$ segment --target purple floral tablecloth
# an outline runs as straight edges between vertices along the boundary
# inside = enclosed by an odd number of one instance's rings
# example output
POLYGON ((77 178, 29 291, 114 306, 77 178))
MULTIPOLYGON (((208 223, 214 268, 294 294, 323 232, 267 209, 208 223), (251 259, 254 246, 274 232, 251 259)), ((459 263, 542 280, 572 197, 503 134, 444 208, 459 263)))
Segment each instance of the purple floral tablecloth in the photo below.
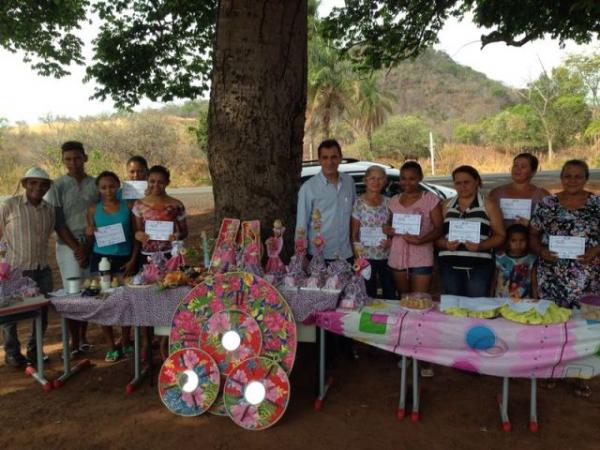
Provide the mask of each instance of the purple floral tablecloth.
POLYGON ((159 326, 170 327, 173 313, 190 288, 185 286, 171 289, 161 289, 157 286, 138 288, 121 287, 116 289, 104 300, 76 295, 51 298, 51 302, 57 311, 66 318, 90 322, 102 325, 112 325, 159 326))
MULTIPOLYGON (((120 287, 116 289, 104 300, 76 295, 51 298, 52 304, 61 315, 67 318, 104 325, 114 326, 118 325, 153 326, 170 327, 173 315, 179 303, 191 289, 185 286, 172 289, 159 289, 157 285, 143 288, 120 287)), ((314 319, 315 312, 335 309, 340 294, 323 291, 284 290, 280 291, 290 306, 297 322, 307 322, 314 319)))

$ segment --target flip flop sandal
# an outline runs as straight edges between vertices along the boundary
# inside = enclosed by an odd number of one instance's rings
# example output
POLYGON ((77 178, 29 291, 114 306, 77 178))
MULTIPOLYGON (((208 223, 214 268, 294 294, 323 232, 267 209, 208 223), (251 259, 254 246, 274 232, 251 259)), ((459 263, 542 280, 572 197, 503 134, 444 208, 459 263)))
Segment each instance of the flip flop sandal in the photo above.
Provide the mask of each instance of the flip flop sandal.
POLYGON ((574 393, 577 397, 586 398, 590 398, 592 394, 592 390, 590 386, 585 384, 580 384, 582 385, 577 385, 574 389, 574 393))
POLYGON ((94 345, 89 343, 84 343, 79 346, 79 350, 83 352, 88 352, 94 349, 94 345))
POLYGON ((557 385, 555 381, 547 380, 549 381, 546 381, 540 382, 540 386, 545 389, 551 390, 556 388, 557 385))
POLYGON ((426 378, 431 378, 434 376, 434 372, 432 368, 424 368, 420 370, 420 373, 421 377, 426 378))

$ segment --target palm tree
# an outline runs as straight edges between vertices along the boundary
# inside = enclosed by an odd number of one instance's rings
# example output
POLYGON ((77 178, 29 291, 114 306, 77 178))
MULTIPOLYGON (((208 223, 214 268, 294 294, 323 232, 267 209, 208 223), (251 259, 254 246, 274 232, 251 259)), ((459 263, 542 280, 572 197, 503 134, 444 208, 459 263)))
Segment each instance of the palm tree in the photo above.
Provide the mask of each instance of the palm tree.
POLYGON ((308 75, 307 116, 306 123, 307 131, 312 135, 318 130, 326 137, 330 136, 332 121, 340 116, 348 107, 351 100, 351 80, 353 76, 349 63, 340 59, 337 51, 322 38, 315 36, 309 45, 308 54, 309 64, 308 75))
POLYGON ((383 124, 386 118, 392 111, 396 98, 393 93, 381 87, 380 78, 379 73, 371 73, 368 77, 360 78, 353 83, 353 96, 352 107, 349 111, 350 115, 349 119, 354 128, 358 131, 365 134, 368 142, 369 153, 368 157, 372 159, 373 151, 372 134, 375 129, 383 124))

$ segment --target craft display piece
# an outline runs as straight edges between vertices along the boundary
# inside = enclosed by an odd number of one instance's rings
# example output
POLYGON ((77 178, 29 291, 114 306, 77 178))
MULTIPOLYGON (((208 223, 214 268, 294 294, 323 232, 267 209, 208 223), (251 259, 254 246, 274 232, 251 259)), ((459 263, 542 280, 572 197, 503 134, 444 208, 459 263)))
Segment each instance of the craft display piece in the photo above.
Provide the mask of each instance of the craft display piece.
POLYGON ((23 276, 21 271, 17 269, 12 269, 10 265, 8 265, 8 274, 4 279, 0 280, 0 307, 4 307, 18 301, 24 297, 34 297, 40 294, 38 286, 32 279, 23 276))
POLYGON ((265 279, 275 285, 279 283, 286 273, 286 268, 280 257, 281 252, 283 248, 283 237, 285 230, 281 221, 278 219, 273 222, 273 235, 266 240, 265 243, 268 259, 265 269, 266 274, 265 279))
POLYGON ((358 255, 353 266, 353 270, 354 272, 350 280, 344 288, 339 306, 342 308, 354 310, 355 309, 359 309, 370 303, 371 300, 366 291, 365 279, 369 279, 371 274, 371 268, 369 263, 362 255, 361 248, 356 248, 355 251, 358 255))
MULTIPOLYGON (((270 284, 263 279, 247 272, 227 272, 229 273, 211 275, 189 292, 179 305, 173 316, 170 338, 170 351, 175 353, 199 346, 215 359, 222 378, 233 373, 249 361, 255 361, 257 355, 261 355, 260 361, 268 361, 271 366, 275 365, 282 371, 287 382, 286 372, 291 371, 294 361, 297 343, 295 322, 291 310, 279 292, 270 284)), ((261 409, 265 415, 258 423, 252 425, 252 429, 262 429, 273 424, 283 413, 288 402, 287 398, 283 407, 274 412, 268 401, 261 409)), ((216 415, 226 415, 227 411, 223 395, 220 391, 208 411, 216 415)), ((248 421, 244 418, 244 425, 248 421)))
POLYGON ((232 309, 219 311, 211 316, 204 324, 200 341, 200 347, 205 351, 216 361, 223 376, 229 375, 233 368, 246 359, 260 355, 262 343, 261 331, 256 321, 248 314, 238 310, 232 309))
POLYGON ((222 222, 210 263, 210 270, 218 273, 222 273, 232 269, 237 264, 237 236, 240 225, 239 219, 225 218, 222 222))
POLYGON ((323 248, 325 244, 325 241, 321 233, 321 215, 319 209, 314 209, 311 218, 312 220, 311 225, 316 235, 311 239, 315 247, 315 252, 308 266, 309 277, 304 282, 302 288, 310 290, 320 289, 323 285, 327 276, 327 270, 323 253, 323 248))
POLYGON ((224 386, 224 402, 227 413, 236 424, 248 430, 263 430, 275 424, 283 415, 288 406, 290 395, 290 382, 284 369, 275 362, 267 358, 259 357, 248 359, 237 366, 227 379, 224 386))
POLYGON ((261 355, 268 357, 280 363, 289 374, 293 366, 297 346, 296 337, 296 326, 291 309, 277 289, 261 278, 245 272, 229 272, 206 277, 204 281, 191 290, 181 302, 174 313, 170 337, 170 352, 187 347, 197 347, 200 341, 204 322, 220 311, 234 309, 248 314, 256 321, 262 333, 262 346, 261 355))
POLYGON ((217 363, 205 352, 197 348, 186 348, 173 353, 166 359, 161 368, 158 378, 158 389, 161 400, 170 411, 176 414, 184 416, 196 416, 206 412, 216 399, 219 391, 220 383, 220 377, 217 363))
POLYGON ((171 272, 180 270, 181 267, 185 266, 185 261, 184 257, 186 253, 183 245, 183 241, 172 241, 171 258, 165 263, 165 267, 167 271, 171 272))
POLYGON ((17 269, 13 269, 9 263, 5 259, 7 249, 5 242, 0 242, 0 307, 8 306, 14 302, 24 297, 33 297, 40 294, 36 283, 32 279, 23 276, 21 271, 17 269))
MULTIPOLYGON (((139 284, 152 284, 158 282, 164 274, 166 270, 166 260, 162 252, 156 252, 149 256, 147 264, 144 264, 142 268, 142 278, 143 282, 139 284)), ((131 284, 135 284, 133 280, 131 284)))
POLYGON ((343 286, 345 286, 350 280, 352 273, 352 267, 346 260, 337 258, 336 260, 330 263, 327 267, 327 278, 323 287, 323 290, 334 292, 341 292, 343 286))
POLYGON ((283 285, 285 288, 294 289, 301 285, 305 277, 303 266, 307 251, 307 241, 305 235, 305 230, 302 228, 298 228, 295 241, 295 251, 287 268, 287 273, 284 277, 283 281, 283 285))
POLYGON ((241 266, 245 272, 248 272, 258 276, 263 276, 264 274, 261 264, 261 252, 260 229, 260 223, 257 219, 253 221, 246 221, 242 222, 241 241, 241 251, 242 259, 241 266))

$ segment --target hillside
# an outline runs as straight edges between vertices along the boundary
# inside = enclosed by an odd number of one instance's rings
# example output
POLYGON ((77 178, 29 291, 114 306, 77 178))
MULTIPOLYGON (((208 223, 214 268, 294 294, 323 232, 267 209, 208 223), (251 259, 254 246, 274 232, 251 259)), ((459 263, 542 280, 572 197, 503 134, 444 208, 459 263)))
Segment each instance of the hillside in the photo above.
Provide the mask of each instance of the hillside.
POLYGON ((482 117, 490 116, 511 105, 517 103, 517 97, 510 88, 499 82, 491 80, 481 73, 455 62, 443 51, 429 50, 415 59, 404 62, 389 71, 383 79, 383 86, 397 97, 392 114, 417 114, 430 123, 433 129, 448 139, 451 135, 453 126, 458 122, 478 122, 482 117))

